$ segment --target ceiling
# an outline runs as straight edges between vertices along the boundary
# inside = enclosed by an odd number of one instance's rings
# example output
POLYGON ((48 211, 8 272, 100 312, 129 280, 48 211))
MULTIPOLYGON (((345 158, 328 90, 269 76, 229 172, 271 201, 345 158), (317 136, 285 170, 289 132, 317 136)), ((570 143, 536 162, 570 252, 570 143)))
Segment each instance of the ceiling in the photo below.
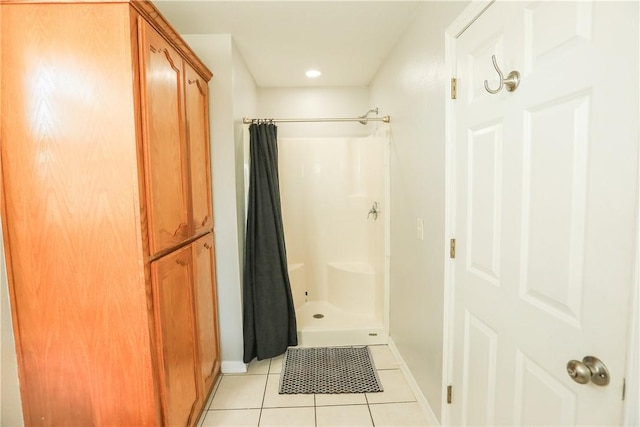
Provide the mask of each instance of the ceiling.
POLYGON ((350 86, 367 86, 410 22, 421 1, 274 1, 154 0, 155 5, 180 34, 231 34, 237 48, 259 87, 350 86), (316 79, 309 79, 304 74, 307 69, 319 69, 323 74, 316 79))

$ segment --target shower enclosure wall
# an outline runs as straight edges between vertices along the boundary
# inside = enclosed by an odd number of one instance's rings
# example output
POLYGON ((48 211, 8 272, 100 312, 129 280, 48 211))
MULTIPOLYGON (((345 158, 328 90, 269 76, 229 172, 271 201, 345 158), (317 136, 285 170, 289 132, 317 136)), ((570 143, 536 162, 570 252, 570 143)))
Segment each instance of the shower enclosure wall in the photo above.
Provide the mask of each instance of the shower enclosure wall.
POLYGON ((300 346, 350 345, 386 343, 388 338, 386 252, 387 192, 386 131, 362 138, 279 138, 279 163, 281 198, 289 272, 296 311, 300 346))

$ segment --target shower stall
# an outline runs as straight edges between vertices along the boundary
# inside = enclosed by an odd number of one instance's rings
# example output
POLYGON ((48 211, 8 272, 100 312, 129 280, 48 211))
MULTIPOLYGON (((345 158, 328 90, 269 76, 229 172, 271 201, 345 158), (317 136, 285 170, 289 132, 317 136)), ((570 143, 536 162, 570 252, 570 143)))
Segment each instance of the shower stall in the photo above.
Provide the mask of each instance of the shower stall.
POLYGON ((281 199, 289 273, 297 317, 299 346, 359 345, 388 343, 388 228, 389 224, 388 207, 389 188, 388 175, 388 124, 379 124, 377 129, 371 136, 356 138, 279 138, 278 151, 281 199))

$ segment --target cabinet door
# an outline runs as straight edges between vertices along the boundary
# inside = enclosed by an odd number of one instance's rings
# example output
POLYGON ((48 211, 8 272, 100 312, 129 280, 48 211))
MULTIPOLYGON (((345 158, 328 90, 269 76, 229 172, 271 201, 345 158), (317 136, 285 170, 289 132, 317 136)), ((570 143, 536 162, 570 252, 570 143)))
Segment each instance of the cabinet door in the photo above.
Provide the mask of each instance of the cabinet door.
POLYGON ((165 417, 165 424, 171 426, 185 426, 194 424, 195 411, 199 398, 199 369, 196 362, 197 356, 192 285, 193 281, 193 262, 191 246, 186 246, 151 263, 152 279, 154 294, 154 310, 158 351, 162 406, 165 417))
POLYGON ((212 227, 212 200, 210 166, 209 123, 208 104, 208 87, 207 82, 185 62, 185 96, 187 131, 190 157, 191 175, 192 219, 194 226, 194 233, 196 234, 212 227))
POLYGON ((199 370, 204 386, 204 397, 209 392, 220 370, 218 331, 217 300, 215 276, 215 264, 213 234, 210 233, 193 243, 193 247, 195 263, 195 277, 196 305, 198 328, 198 334, 200 345, 199 370))
POLYGON ((154 254, 174 246, 189 237, 187 153, 183 98, 183 60, 164 38, 157 33, 146 21, 139 19, 140 32, 141 82, 143 133, 143 147, 145 158, 145 178, 149 227, 150 251, 154 254))

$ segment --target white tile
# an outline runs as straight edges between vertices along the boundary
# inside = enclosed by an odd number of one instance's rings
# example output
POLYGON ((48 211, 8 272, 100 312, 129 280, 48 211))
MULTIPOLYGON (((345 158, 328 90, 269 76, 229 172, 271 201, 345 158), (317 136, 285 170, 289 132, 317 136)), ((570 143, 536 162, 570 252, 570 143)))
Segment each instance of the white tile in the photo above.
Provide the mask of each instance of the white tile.
POLYGON ((207 413, 207 412, 206 408, 200 415, 198 419, 198 420, 195 425, 199 427, 202 427, 207 413))
POLYGON ((271 363, 269 373, 273 374, 277 373, 278 374, 282 372, 283 365, 284 359, 284 354, 279 356, 278 356, 271 359, 271 363))
POLYGON ((369 348, 375 364, 376 369, 398 369, 400 366, 400 364, 395 357, 390 349, 387 345, 373 345, 368 347, 369 348))
POLYGON ((269 374, 269 367, 271 359, 267 359, 259 361, 255 359, 249 363, 247 370, 247 374, 269 374))
POLYGON ((416 401, 415 397, 401 371, 399 370, 379 370, 378 375, 381 381, 384 392, 374 393, 366 393, 368 403, 377 403, 400 402, 416 401))
POLYGON ((279 394, 280 374, 273 374, 268 376, 267 385, 264 400, 263 407, 267 408, 280 407, 314 406, 314 394, 279 394))
POLYGON ((223 375, 209 409, 238 409, 261 408, 267 377, 267 375, 223 375))
POLYGON ((219 375, 215 382, 211 392, 208 398, 208 400, 203 409, 208 410, 212 402, 220 383, 223 376, 224 375, 219 375))
POLYGON ((306 427, 315 427, 315 409, 312 407, 299 407, 297 408, 266 408, 262 410, 259 426, 272 426, 283 427, 287 426, 306 427))
POLYGON ((419 427, 429 426, 425 415, 420 406, 416 401, 409 403, 397 403, 375 404, 369 405, 375 427, 397 427, 404 426, 419 427))
POLYGON ((361 404, 366 404, 365 393, 337 393, 335 394, 316 394, 316 406, 346 405, 361 404))
POLYGON ((201 413, 199 418, 195 425, 199 427, 201 427, 202 426, 206 416, 207 412, 208 409, 211 404, 212 401, 215 394, 216 389, 219 384, 221 377, 219 375, 214 384, 211 392, 208 397, 207 401, 204 406, 203 408, 203 412, 201 413))
POLYGON ((318 427, 347 426, 373 426, 371 416, 367 405, 351 405, 347 406, 336 406, 316 407, 316 421, 318 427))
POLYGON ((207 411, 202 427, 257 427, 260 416, 260 409, 246 409, 244 410, 217 410, 207 411))

